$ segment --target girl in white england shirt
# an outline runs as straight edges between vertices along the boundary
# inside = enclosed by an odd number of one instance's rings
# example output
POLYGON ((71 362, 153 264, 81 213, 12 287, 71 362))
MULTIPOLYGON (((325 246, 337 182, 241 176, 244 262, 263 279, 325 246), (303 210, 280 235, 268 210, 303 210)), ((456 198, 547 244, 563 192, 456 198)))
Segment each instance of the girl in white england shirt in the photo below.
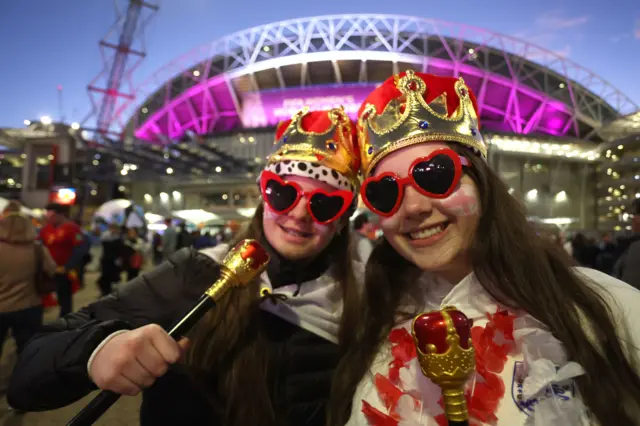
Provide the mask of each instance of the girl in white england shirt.
POLYGON ((359 138, 364 179, 361 194, 365 203, 379 217, 385 240, 375 248, 367 264, 365 297, 356 344, 344 358, 334 380, 332 424, 355 426, 445 425, 440 389, 421 373, 410 331, 412 317, 422 312, 454 306, 473 320, 472 339, 476 352, 476 371, 467 383, 466 393, 471 425, 634 425, 640 420, 640 381, 637 362, 640 338, 640 292, 622 282, 591 269, 572 267, 571 260, 558 246, 536 236, 526 219, 525 209, 486 162, 487 149, 480 132, 475 98, 462 79, 406 72, 389 79, 368 96, 359 114, 359 138))

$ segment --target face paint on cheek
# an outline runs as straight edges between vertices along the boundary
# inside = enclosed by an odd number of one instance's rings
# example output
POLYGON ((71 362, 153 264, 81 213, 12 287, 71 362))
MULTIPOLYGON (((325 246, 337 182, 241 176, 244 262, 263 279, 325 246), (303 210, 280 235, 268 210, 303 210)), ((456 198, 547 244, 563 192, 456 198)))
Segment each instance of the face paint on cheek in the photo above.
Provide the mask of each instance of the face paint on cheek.
MULTIPOLYGON (((337 222, 333 222, 327 225, 318 224, 314 222, 314 229, 316 233, 320 234, 333 233, 337 228, 337 222)), ((283 215, 272 210, 269 206, 265 204, 263 216, 263 220, 275 221, 282 217, 283 215)))
POLYGON ((316 233, 321 235, 325 234, 334 233, 337 228, 337 226, 336 222, 333 222, 329 224, 325 225, 320 224, 313 222, 315 234, 316 233))
POLYGON ((461 217, 466 216, 471 216, 477 214, 478 210, 478 198, 472 185, 463 182, 455 192, 445 199, 439 200, 436 202, 439 203, 443 210, 450 214, 461 217))
POLYGON ((386 217, 380 216, 379 221, 380 229, 385 233, 390 233, 397 232, 400 227, 400 215, 397 213, 390 217, 386 217))
POLYGON ((265 204, 263 216, 265 220, 276 220, 280 215, 280 214, 272 210, 269 206, 265 204))

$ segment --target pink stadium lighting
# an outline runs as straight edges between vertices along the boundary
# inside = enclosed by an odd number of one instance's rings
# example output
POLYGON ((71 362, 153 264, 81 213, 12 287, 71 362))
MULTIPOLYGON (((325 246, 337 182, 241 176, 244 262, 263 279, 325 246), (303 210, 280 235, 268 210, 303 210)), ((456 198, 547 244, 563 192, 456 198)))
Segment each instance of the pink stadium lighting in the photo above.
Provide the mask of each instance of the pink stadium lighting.
POLYGON ((462 77, 477 94, 484 130, 517 134, 531 133, 586 138, 589 134, 580 134, 581 122, 593 127, 639 108, 634 103, 604 80, 576 64, 547 50, 520 40, 473 27, 426 19, 386 15, 339 15, 278 22, 235 33, 197 49, 170 63, 137 88, 136 99, 144 104, 131 103, 122 111, 130 116, 138 138, 151 141, 181 138, 188 131, 201 135, 243 128, 273 126, 303 104, 319 108, 342 104, 352 117, 365 96, 378 82, 367 79, 367 65, 380 61, 393 65, 395 73, 407 67, 436 74, 462 77), (313 86, 313 76, 307 75, 307 68, 321 62, 332 64, 335 78, 333 85, 313 86), (342 83, 339 61, 355 61, 361 64, 361 77, 355 85, 342 83), (255 74, 265 70, 275 70, 280 82, 280 89, 260 90, 255 74), (300 87, 285 86, 280 70, 290 65, 300 69, 300 87))

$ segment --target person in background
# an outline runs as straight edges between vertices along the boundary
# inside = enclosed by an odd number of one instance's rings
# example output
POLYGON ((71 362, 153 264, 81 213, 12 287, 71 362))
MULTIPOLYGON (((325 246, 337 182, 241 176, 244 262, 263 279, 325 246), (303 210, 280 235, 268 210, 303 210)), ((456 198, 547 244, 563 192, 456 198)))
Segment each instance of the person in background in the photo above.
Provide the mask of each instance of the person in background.
POLYGON ((101 240, 103 251, 101 261, 101 275, 97 281, 103 297, 109 294, 113 291, 113 284, 120 282, 120 278, 123 250, 123 241, 121 229, 117 224, 110 224, 108 229, 101 235, 101 240))
POLYGON ((70 274, 78 270, 82 263, 86 248, 85 239, 79 226, 75 223, 68 219, 68 207, 57 203, 51 203, 46 206, 46 222, 40 232, 39 238, 50 253, 57 265, 55 277, 57 289, 57 299, 60 310, 60 317, 72 312, 72 282, 70 274))
POLYGON ((372 235, 374 232, 372 224, 370 223, 368 215, 365 213, 361 213, 353 221, 354 232, 353 239, 353 246, 355 251, 355 255, 357 259, 366 264, 366 262, 373 249, 372 235))
POLYGON ((49 276, 53 276, 57 266, 49 252, 37 242, 35 230, 29 218, 19 213, 19 205, 10 205, 5 210, 0 221, 0 357, 5 338, 10 329, 16 342, 18 355, 26 343, 42 324, 43 316, 43 310, 42 301, 36 285, 37 272, 41 270, 49 276))
POLYGON ((151 245, 151 249, 153 260, 153 265, 157 265, 161 263, 163 259, 162 242, 162 236, 158 232, 154 232, 151 239, 152 240, 151 245))
POLYGON ((166 228, 163 233, 162 240, 163 260, 167 260, 177 249, 178 237, 177 231, 173 228, 172 224, 172 220, 169 218, 165 218, 165 224, 166 228))
POLYGON ((127 273, 127 282, 138 276, 141 268, 142 268, 144 259, 143 255, 144 251, 144 240, 139 235, 136 229, 132 228, 128 228, 126 237, 124 238, 122 260, 123 258, 123 266, 127 273))
POLYGON ((225 235, 223 230, 217 232, 215 236, 214 235, 215 245, 216 245, 224 243, 225 239, 225 235))
POLYGON ((631 224, 633 235, 627 238, 621 238, 619 241, 619 249, 622 253, 615 264, 613 270, 613 276, 640 290, 640 199, 635 199, 629 212, 632 215, 631 224))
POLYGON ((564 241, 562 232, 558 226, 556 225, 551 225, 550 228, 551 239, 553 243, 557 244, 559 248, 563 249, 564 251, 564 241))
POLYGON ((176 250, 180 250, 180 249, 192 246, 193 242, 192 237, 188 230, 184 222, 179 225, 178 229, 177 238, 176 250))
POLYGON ((617 245, 613 240, 610 233, 603 233, 601 241, 599 245, 599 251, 596 258, 596 269, 609 275, 613 274, 614 267, 620 254, 617 245))
POLYGON ((190 234, 190 237, 191 245, 195 245, 196 240, 202 236, 202 232, 198 229, 194 229, 190 234))
POLYGON ((201 249, 213 247, 217 246, 216 241, 211 235, 209 231, 205 231, 195 240, 194 244, 194 248, 197 249, 201 249))
POLYGON ((596 258, 598 253, 598 249, 594 242, 581 233, 577 233, 572 240, 572 250, 573 258, 582 266, 595 269, 596 265, 596 258))
POLYGON ((75 223, 79 226, 83 239, 81 246, 83 253, 77 269, 78 277, 79 282, 81 287, 84 287, 84 279, 85 271, 87 267, 91 262, 92 258, 91 252, 92 241, 92 237, 89 231, 82 229, 80 220, 76 220, 75 223))

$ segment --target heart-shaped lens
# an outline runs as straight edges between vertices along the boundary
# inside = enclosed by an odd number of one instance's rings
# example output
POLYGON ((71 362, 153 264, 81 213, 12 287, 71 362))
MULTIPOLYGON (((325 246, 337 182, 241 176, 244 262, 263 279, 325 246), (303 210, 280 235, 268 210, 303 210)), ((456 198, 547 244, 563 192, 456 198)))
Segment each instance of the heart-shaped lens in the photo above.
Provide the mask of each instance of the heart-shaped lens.
POLYGON ((340 213, 344 206, 345 200, 340 196, 335 196, 319 193, 315 193, 310 199, 309 204, 311 211, 318 222, 324 223, 336 218, 340 213))
POLYGON ((397 202, 399 194, 399 189, 398 184, 395 178, 391 176, 385 176, 378 180, 369 180, 365 188, 364 194, 369 204, 375 209, 382 213, 388 213, 392 211, 397 202))
POLYGON ((444 154, 438 154, 430 159, 418 163, 413 167, 412 176, 416 184, 426 192, 436 195, 442 195, 447 193, 450 189, 455 179, 456 173, 454 160, 448 155, 444 154))
POLYGON ((298 191, 293 185, 283 184, 271 178, 266 184, 265 187, 264 195, 269 204, 270 207, 277 212, 282 212, 288 209, 296 202, 298 195, 298 191))

